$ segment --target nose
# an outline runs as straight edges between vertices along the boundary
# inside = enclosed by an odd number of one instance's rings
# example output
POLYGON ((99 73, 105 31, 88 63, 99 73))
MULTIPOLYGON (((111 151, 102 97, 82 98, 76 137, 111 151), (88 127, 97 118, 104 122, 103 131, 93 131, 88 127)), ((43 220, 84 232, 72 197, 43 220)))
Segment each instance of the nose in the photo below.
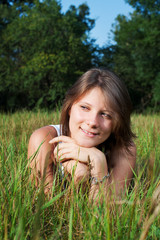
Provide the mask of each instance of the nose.
POLYGON ((97 113, 90 113, 86 122, 87 124, 88 125, 93 128, 94 128, 98 127, 99 123, 99 119, 97 113))

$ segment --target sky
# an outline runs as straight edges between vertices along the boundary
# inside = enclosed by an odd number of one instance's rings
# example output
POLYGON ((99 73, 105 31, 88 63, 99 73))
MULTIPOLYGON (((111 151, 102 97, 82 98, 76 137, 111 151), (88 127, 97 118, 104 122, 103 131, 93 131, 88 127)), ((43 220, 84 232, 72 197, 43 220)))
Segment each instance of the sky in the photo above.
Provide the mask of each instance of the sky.
MULTIPOLYGON (((95 25, 95 27, 91 30, 90 37, 96 39, 96 43, 101 47, 108 43, 109 39, 109 34, 111 38, 113 36, 110 32, 112 25, 115 21, 115 18, 119 15, 117 14, 122 14, 129 17, 129 13, 133 12, 134 9, 127 3, 123 0, 61 0, 62 10, 64 13, 68 10, 70 5, 74 5, 77 7, 81 4, 86 2, 90 10, 90 14, 89 17, 94 19, 96 20, 95 25)), ((113 42, 112 40, 109 41, 113 42)))

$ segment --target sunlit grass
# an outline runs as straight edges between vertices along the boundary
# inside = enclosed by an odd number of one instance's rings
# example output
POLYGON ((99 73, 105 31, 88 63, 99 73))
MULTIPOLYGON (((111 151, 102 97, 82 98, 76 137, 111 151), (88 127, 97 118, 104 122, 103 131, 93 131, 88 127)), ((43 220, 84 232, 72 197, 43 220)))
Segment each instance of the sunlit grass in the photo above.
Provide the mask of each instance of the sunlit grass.
POLYGON ((36 190, 29 179, 29 173, 27 155, 27 148, 29 137, 34 130, 45 125, 54 124, 58 123, 59 119, 59 112, 29 112, 25 111, 12 114, 0 114, 0 207, 0 239, 97 239, 118 239, 116 240, 127 239, 149 239, 160 240, 160 190, 158 186, 160 186, 160 115, 133 115, 132 120, 133 128, 137 136, 136 142, 137 148, 137 162, 134 180, 132 187, 124 199, 118 201, 114 204, 112 202, 105 202, 98 206, 91 205, 86 194, 80 189, 78 194, 72 182, 69 190, 64 190, 61 184, 53 184, 53 193, 51 198, 44 197, 43 192, 43 186, 36 190))

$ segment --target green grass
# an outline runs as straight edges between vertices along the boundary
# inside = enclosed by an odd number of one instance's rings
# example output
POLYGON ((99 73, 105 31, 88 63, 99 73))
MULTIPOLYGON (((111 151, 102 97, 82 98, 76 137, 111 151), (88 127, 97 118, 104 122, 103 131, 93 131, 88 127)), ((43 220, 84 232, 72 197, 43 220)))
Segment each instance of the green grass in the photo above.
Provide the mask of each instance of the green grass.
POLYGON ((136 140, 137 150, 137 163, 135 171, 135 175, 132 187, 125 198, 114 204, 111 202, 103 203, 99 206, 94 206, 89 203, 87 194, 80 190, 78 195, 73 183, 71 183, 70 189, 64 191, 61 184, 53 184, 53 193, 51 199, 43 196, 43 187, 36 190, 30 181, 27 156, 27 148, 29 137, 34 130, 42 126, 55 123, 58 123, 59 116, 58 111, 50 113, 46 112, 40 112, 34 113, 25 111, 12 114, 0 114, 0 224, 0 239, 9 239, 13 240, 26 239, 96 239, 112 239, 123 240, 149 239, 156 240, 160 239, 160 189, 155 192, 160 184, 160 115, 133 115, 132 120, 133 128, 138 137, 136 140))

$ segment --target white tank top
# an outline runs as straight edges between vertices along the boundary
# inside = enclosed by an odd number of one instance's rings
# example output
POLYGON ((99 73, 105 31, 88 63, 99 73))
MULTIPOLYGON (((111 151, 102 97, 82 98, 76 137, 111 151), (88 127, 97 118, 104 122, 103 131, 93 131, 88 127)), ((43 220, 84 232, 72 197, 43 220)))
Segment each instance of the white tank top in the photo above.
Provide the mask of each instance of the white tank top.
MULTIPOLYGON (((57 133, 57 136, 63 135, 61 133, 61 126, 59 125, 49 125, 53 127, 54 127, 57 133)), ((60 171, 62 176, 61 176, 63 179, 64 175, 64 166, 63 168, 62 163, 60 163, 60 164, 59 168, 60 166, 59 171, 60 171)))
POLYGON ((57 137, 58 136, 62 135, 61 130, 61 126, 59 125, 49 125, 53 127, 54 127, 57 133, 57 137))

